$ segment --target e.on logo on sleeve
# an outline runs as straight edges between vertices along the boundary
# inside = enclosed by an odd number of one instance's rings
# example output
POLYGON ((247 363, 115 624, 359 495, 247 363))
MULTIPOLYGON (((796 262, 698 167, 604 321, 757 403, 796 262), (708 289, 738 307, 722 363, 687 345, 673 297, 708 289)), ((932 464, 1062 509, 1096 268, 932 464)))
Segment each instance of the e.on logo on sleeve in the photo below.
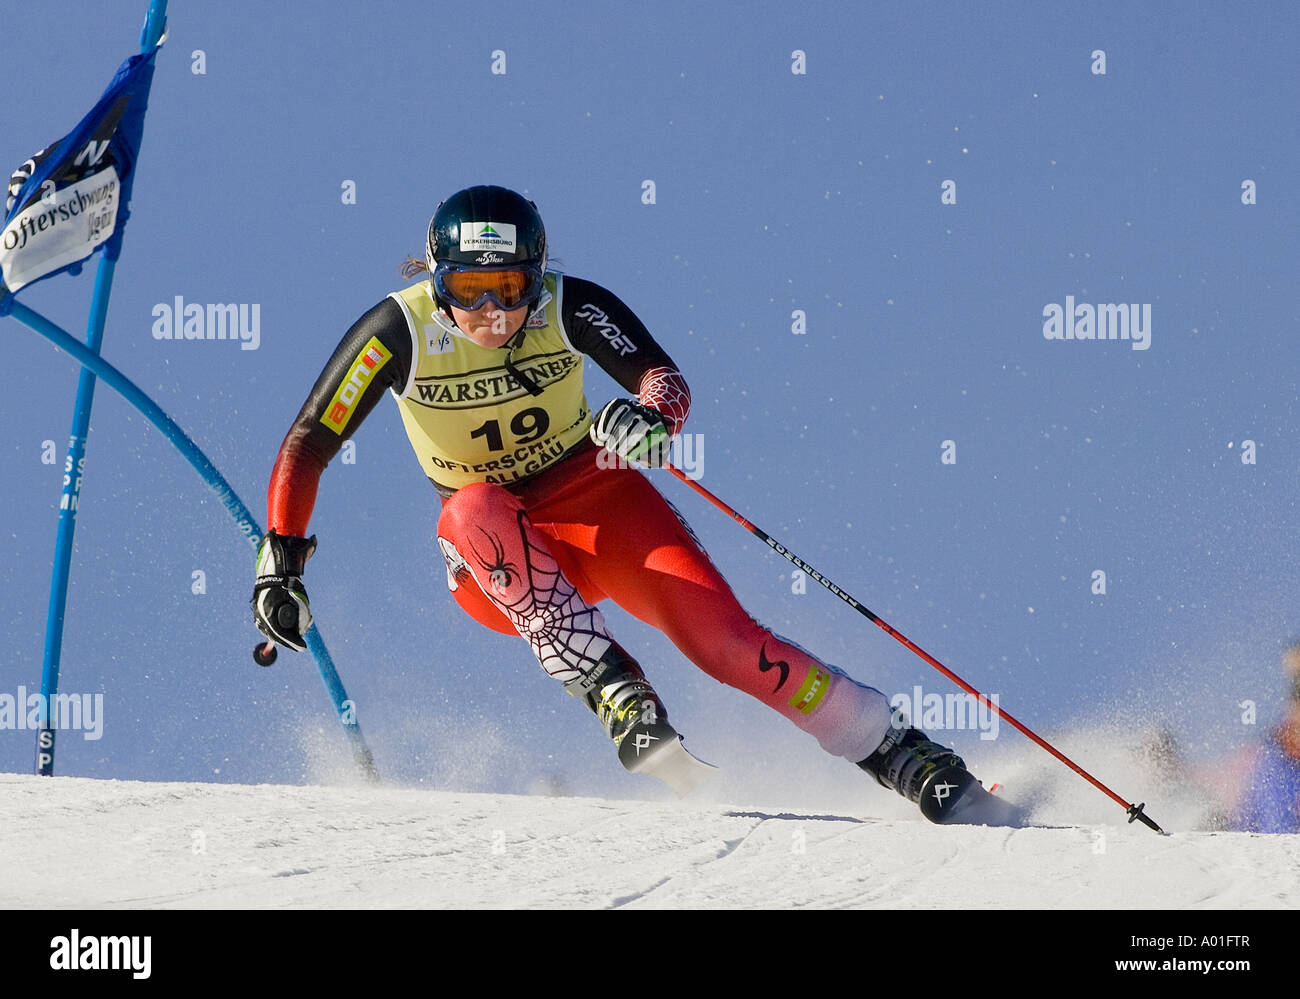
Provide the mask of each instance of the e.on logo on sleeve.
POLYGON ((373 336, 351 365, 346 376, 334 394, 320 422, 341 436, 347 425, 355 408, 356 403, 374 376, 393 355, 373 336))

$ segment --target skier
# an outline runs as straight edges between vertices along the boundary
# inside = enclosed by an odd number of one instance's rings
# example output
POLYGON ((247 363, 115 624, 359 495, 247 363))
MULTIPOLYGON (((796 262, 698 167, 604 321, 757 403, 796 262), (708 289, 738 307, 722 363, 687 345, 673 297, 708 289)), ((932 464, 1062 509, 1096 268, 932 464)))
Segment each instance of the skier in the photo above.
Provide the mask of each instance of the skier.
POLYGON ((1271 729, 1265 742, 1251 753, 1249 769, 1241 799, 1230 821, 1230 828, 1243 831, 1274 833, 1300 833, 1300 642, 1293 642, 1284 652, 1282 663, 1288 684, 1288 697, 1283 718, 1271 729))
POLYGON ((612 637, 596 604, 607 597, 668 636, 687 658, 716 679, 756 697, 818 740, 827 753, 844 757, 921 807, 926 817, 943 822, 958 801, 983 793, 958 755, 894 720, 885 696, 760 625, 745 611, 681 517, 638 468, 662 467, 690 409, 690 393, 681 372, 628 306, 598 284, 548 269, 546 234, 534 203, 505 188, 476 185, 440 202, 428 228, 425 260, 403 274, 429 277, 383 299, 350 327, 326 365, 280 448, 268 489, 268 531, 259 544, 253 604, 256 625, 274 642, 302 651, 311 615, 302 577, 317 540, 306 535, 321 472, 386 391, 392 392, 416 456, 443 501, 436 532, 453 597, 468 614, 489 628, 526 639, 542 668, 597 715, 626 769, 653 774, 683 793, 694 784, 701 765, 683 752, 664 705, 636 660, 612 637), (590 357, 628 393, 591 414, 583 392, 583 356, 590 357))

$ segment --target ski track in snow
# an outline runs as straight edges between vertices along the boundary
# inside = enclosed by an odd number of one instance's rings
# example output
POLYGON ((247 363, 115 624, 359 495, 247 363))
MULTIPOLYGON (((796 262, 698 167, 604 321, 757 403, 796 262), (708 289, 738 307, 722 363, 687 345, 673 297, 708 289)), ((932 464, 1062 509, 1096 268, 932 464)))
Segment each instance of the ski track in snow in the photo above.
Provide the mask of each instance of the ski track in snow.
POLYGON ((936 827, 920 819, 890 819, 724 805, 460 793, 376 786, 299 786, 155 783, 0 774, 0 857, 7 875, 0 887, 0 905, 10 908, 924 908, 1296 908, 1300 902, 1300 837, 1186 831, 1163 837, 1118 815, 1116 824, 1022 828, 936 827))

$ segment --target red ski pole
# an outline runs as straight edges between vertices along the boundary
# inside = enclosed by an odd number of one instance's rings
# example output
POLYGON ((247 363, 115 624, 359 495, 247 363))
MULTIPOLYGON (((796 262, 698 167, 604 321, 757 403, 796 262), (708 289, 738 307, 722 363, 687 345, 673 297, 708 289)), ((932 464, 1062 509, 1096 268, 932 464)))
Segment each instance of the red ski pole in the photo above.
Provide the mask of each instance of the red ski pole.
POLYGON ((730 517, 752 534, 806 573, 964 690, 976 697, 979 704, 984 705, 1124 808, 1131 823, 1136 819, 1159 833, 1165 833, 1144 811, 1144 803, 1133 804, 1125 800, 1007 712, 999 707, 939 661, 850 595, 698 483, 673 466, 663 465, 673 475, 730 517))

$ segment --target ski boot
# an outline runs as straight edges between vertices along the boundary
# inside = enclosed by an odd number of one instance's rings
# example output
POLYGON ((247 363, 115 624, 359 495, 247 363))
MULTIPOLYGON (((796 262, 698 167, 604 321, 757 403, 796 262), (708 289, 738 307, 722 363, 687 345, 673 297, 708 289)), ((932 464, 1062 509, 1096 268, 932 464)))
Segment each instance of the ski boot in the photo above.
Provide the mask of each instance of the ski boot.
POLYGON ((697 759, 685 750, 680 736, 668 722, 666 710, 636 661, 616 643, 612 644, 589 673, 566 684, 566 690, 574 696, 582 698, 597 716, 617 748, 620 762, 629 772, 650 774, 664 782, 680 795, 684 795, 709 776, 715 768, 697 759))
POLYGON ((954 752, 933 742, 917 729, 892 727, 882 745, 870 756, 856 765, 873 776, 881 785, 895 790, 905 798, 918 804, 924 817, 936 823, 975 821, 999 824, 969 814, 971 806, 985 799, 993 800, 966 767, 964 761, 954 752))

